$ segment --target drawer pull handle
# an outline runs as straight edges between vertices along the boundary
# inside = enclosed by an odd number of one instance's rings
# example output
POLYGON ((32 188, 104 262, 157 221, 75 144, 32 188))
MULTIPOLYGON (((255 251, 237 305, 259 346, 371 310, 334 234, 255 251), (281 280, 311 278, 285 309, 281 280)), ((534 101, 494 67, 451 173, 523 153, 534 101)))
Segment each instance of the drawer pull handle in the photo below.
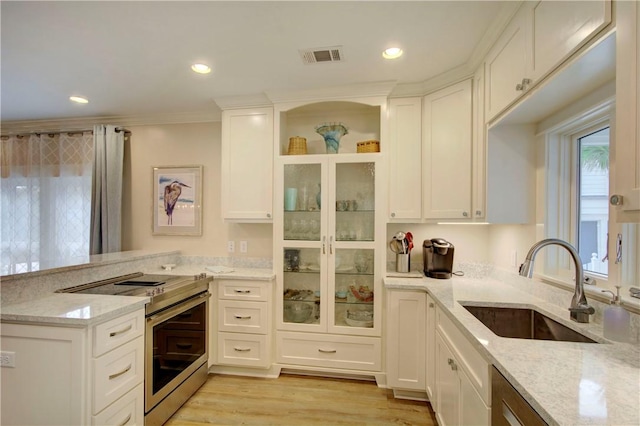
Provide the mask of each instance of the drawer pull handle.
POLYGON ((108 335, 111 337, 114 337, 118 335, 126 332, 132 329, 132 325, 131 324, 129 325, 123 329, 118 331, 112 332, 108 335))
POLYGON ((457 366, 454 360, 450 358, 448 358, 448 363, 450 366, 451 370, 456 371, 458 367, 457 366))
POLYGON ((237 289, 236 288, 235 293, 246 294, 252 293, 251 292, 251 290, 241 290, 237 289))
POLYGON ((189 349, 193 347, 193 344, 189 343, 176 343, 176 346, 181 349, 189 349))
POLYGON ((252 349, 248 348, 239 348, 236 347, 233 349, 237 352, 248 352, 252 349))
POLYGON ((322 353, 326 353, 330 354, 333 353, 337 353, 337 350, 333 349, 333 350, 322 349, 318 349, 319 352, 322 353))
POLYGON ((129 415, 124 419, 125 420, 121 422, 120 421, 119 426, 124 426, 128 423, 131 418, 131 413, 129 413, 129 415))
POLYGON ((130 370, 131 370, 132 366, 130 363, 126 368, 119 372, 111 375, 109 375, 109 380, 112 380, 126 373, 130 370))
POLYGON ((249 315, 235 315, 233 316, 237 319, 250 319, 253 318, 249 315))

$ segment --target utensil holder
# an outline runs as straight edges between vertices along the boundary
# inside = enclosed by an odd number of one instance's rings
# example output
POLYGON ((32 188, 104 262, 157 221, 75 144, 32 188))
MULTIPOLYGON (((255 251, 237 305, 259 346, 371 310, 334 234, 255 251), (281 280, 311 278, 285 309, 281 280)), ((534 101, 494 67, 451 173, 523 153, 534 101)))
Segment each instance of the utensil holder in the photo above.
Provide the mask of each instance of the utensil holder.
POLYGON ((397 253, 396 256, 396 272, 408 273, 410 270, 410 255, 408 254, 403 254, 397 253))

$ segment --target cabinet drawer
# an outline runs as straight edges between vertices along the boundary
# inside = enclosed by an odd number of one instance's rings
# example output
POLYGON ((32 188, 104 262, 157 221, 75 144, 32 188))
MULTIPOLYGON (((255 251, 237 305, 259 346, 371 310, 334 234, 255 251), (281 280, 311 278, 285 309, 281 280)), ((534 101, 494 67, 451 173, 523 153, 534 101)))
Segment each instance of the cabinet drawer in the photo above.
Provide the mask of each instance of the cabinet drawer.
POLYGON ((105 409, 97 415, 92 417, 92 426, 112 425, 125 426, 144 425, 144 388, 142 383, 141 383, 105 409))
POLYGON ((218 299, 240 300, 267 301, 271 285, 269 281, 260 282, 256 281, 240 280, 218 280, 218 299))
POLYGON ((454 351, 454 355, 462 366, 472 384, 477 390, 486 405, 490 405, 490 365, 480 354, 449 318, 438 308, 436 314, 437 330, 444 340, 454 351))
POLYGON ((221 331, 266 334, 268 330, 269 320, 267 303, 261 302, 250 302, 242 301, 220 300, 218 307, 218 330, 221 331))
POLYGON ((277 363, 289 364, 358 370, 375 371, 380 371, 382 354, 380 338, 369 337, 323 335, 314 335, 290 332, 280 332, 277 336, 277 363))
POLYGON ((118 399, 135 386, 143 381, 144 373, 144 342, 142 336, 100 357, 93 360, 93 378, 94 388, 92 413, 96 414, 109 405, 118 399))
POLYGON ((93 356, 97 357, 137 337, 143 335, 144 329, 144 310, 140 310, 97 325, 93 329, 94 336, 93 356))
POLYGON ((230 333, 220 332, 217 339, 218 351, 218 364, 241 366, 260 367, 267 367, 271 364, 270 355, 270 337, 265 335, 230 333))

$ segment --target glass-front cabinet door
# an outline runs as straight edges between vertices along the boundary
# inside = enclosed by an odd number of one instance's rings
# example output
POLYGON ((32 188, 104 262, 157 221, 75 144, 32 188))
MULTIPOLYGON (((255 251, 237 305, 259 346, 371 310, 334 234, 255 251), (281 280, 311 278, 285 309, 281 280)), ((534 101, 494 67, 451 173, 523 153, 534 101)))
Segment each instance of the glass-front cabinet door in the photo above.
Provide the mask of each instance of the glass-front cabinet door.
POLYGON ((280 329, 362 335, 379 335, 381 320, 379 316, 381 302, 375 297, 381 286, 382 274, 377 269, 382 253, 376 250, 377 230, 385 228, 376 214, 376 189, 379 176, 377 157, 365 154, 330 156, 309 156, 292 159, 282 159, 280 179, 276 202, 282 209, 276 220, 276 235, 280 236, 276 252, 280 258, 276 260, 276 267, 281 270, 281 298, 278 302, 277 322, 280 329))

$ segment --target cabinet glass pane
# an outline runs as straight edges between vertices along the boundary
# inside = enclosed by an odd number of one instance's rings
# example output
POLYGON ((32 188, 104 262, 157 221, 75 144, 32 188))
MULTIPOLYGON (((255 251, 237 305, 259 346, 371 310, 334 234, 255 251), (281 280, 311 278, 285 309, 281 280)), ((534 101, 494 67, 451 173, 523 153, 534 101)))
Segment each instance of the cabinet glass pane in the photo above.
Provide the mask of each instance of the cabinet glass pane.
POLYGON ((374 311, 373 303, 374 297, 374 249, 337 249, 335 259, 335 324, 339 326, 362 327, 369 328, 373 327, 374 311))
POLYGON ((320 313, 320 291, 321 287, 320 274, 320 249, 285 247, 283 253, 283 286, 284 290, 283 297, 283 322, 288 323, 300 323, 315 324, 319 323, 320 313))
POLYGON ((336 186, 335 190, 336 198, 335 208, 336 226, 335 233, 337 241, 373 241, 374 237, 375 219, 375 163, 341 163, 336 165, 336 186))
POLYGON ((320 190, 321 169, 320 164, 297 164, 295 165, 285 165, 284 172, 284 216, 283 231, 285 240, 297 240, 320 241, 320 190))

